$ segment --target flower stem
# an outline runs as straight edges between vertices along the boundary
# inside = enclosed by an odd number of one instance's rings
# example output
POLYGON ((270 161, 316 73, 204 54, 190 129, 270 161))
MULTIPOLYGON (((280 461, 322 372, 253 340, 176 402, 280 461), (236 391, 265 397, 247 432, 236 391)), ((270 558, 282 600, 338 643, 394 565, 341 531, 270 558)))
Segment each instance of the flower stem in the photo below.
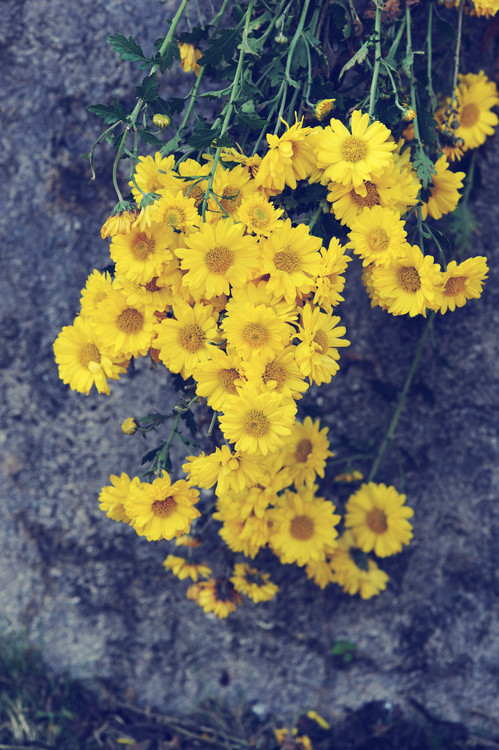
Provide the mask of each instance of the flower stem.
POLYGON ((369 119, 372 120, 373 118, 374 107, 377 99, 377 87, 379 71, 381 59, 381 5, 376 1, 375 30, 375 60, 371 84, 369 103, 369 119))
POLYGON ((129 126, 127 126, 124 131, 122 136, 116 156, 113 164, 112 177, 113 184, 118 197, 119 202, 123 201, 123 197, 118 185, 117 180, 117 172, 118 164, 121 158, 129 132, 129 126))

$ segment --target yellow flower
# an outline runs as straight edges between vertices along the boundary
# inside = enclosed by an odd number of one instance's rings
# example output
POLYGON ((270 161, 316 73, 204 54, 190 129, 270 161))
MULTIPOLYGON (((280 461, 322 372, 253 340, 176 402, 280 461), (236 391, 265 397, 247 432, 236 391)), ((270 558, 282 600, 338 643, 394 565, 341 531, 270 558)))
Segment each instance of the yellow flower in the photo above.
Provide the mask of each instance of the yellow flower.
POLYGON ((316 289, 314 293, 313 302, 318 305, 327 313, 331 313, 333 307, 337 306, 344 299, 341 293, 344 289, 345 281, 344 274, 348 264, 352 259, 345 254, 345 248, 340 244, 338 238, 332 237, 327 250, 322 247, 320 251, 322 260, 321 265, 321 269, 315 280, 316 289))
POLYGON ((296 422, 292 432, 283 449, 283 463, 288 469, 291 479, 297 485, 305 483, 311 488, 317 475, 323 478, 327 458, 335 455, 329 449, 329 442, 327 437, 328 427, 320 428, 320 420, 313 422, 310 417, 306 417, 303 423, 296 422))
POLYGON ((334 108, 335 99, 331 98, 320 100, 315 106, 313 112, 314 116, 317 120, 322 121, 334 108))
POLYGON ((198 63, 198 61, 202 56, 203 52, 190 43, 179 43, 180 57, 180 64, 185 73, 194 72, 197 77, 201 71, 201 67, 198 63))
POLYGON ((129 184, 136 203, 140 206, 141 201, 144 194, 157 193, 166 187, 168 176, 173 170, 175 162, 175 156, 163 157, 160 152, 156 152, 153 156, 139 156, 134 175, 129 184))
POLYGON ((199 162, 192 159, 187 159, 178 165, 178 172, 171 172, 166 176, 164 188, 176 196, 180 190, 185 197, 193 199, 197 208, 201 204, 208 184, 208 180, 203 178, 209 177, 210 169, 210 165, 201 165, 199 162))
POLYGON ((446 271, 441 274, 441 284, 436 287, 436 292, 434 308, 444 314, 449 308, 452 312, 457 307, 462 307, 468 299, 479 298, 481 295, 484 281, 487 277, 488 270, 486 257, 476 256, 458 264, 455 260, 448 263, 446 271))
POLYGON ((339 316, 331 316, 321 312, 320 308, 313 308, 311 304, 306 303, 303 308, 297 336, 302 342, 297 346, 296 357, 298 365, 303 374, 316 384, 329 383, 332 377, 339 369, 338 361, 339 357, 338 347, 348 346, 351 342, 342 338, 346 331, 345 327, 339 326, 340 320, 339 316))
POLYGON ((215 221, 228 215, 235 220, 239 220, 239 209, 243 200, 249 197, 257 191, 257 187, 249 171, 246 167, 239 165, 232 169, 224 169, 218 165, 216 170, 212 188, 214 195, 210 195, 208 202, 208 208, 212 213, 208 216, 215 221))
POLYGON ((173 242, 173 231, 168 227, 154 223, 150 228, 143 231, 137 228, 131 229, 129 233, 115 236, 111 242, 110 253, 112 259, 116 265, 116 273, 124 275, 132 281, 143 284, 160 275, 164 263, 172 259, 172 254, 169 248, 173 242))
POLYGON ((458 105, 458 116, 459 126, 455 132, 455 137, 464 139, 464 151, 478 147, 483 144, 488 136, 493 134, 499 120, 497 115, 490 110, 499 104, 499 98, 496 84, 488 79, 483 70, 476 74, 460 75, 457 93, 458 105))
POLYGON ((405 505, 406 496, 397 492, 395 487, 370 482, 362 485, 349 499, 346 504, 345 526, 352 530, 357 544, 365 553, 374 550, 379 557, 386 557, 400 552, 403 545, 407 545, 413 537, 412 526, 407 519, 412 517, 414 512, 411 508, 405 505))
POLYGON ((444 153, 435 164, 436 173, 432 177, 432 184, 430 187, 430 196, 426 205, 424 202, 421 209, 423 219, 426 219, 428 214, 435 219, 439 219, 445 214, 451 213, 456 207, 461 197, 457 190, 463 187, 464 172, 452 172, 449 168, 447 157, 444 153))
POLYGON ((102 240, 110 236, 112 237, 129 232, 133 223, 137 219, 138 212, 130 210, 131 211, 122 211, 121 213, 111 214, 105 222, 101 229, 101 234, 102 240))
POLYGON ((182 276, 176 259, 170 263, 165 265, 159 276, 153 276, 147 283, 137 283, 122 275, 115 276, 115 287, 123 293, 130 307, 147 308, 162 313, 168 313, 173 299, 179 290, 182 276), (175 266, 176 271, 170 267, 175 266))
MULTIPOLYGON (((254 516, 250 516, 244 521, 237 519, 224 520, 222 528, 219 530, 219 534, 228 547, 234 552, 242 552, 244 555, 253 559, 263 547, 267 544, 269 537, 269 523, 266 517, 260 518, 254 516)), ((214 519, 220 520, 217 513, 213 514, 214 519)))
POLYGON ((324 589, 331 583, 335 581, 334 574, 329 559, 323 559, 321 560, 314 560, 307 563, 305 571, 308 578, 310 579, 318 586, 322 589, 324 589))
POLYGON ((280 217, 284 213, 283 209, 276 209, 264 196, 259 193, 255 193, 249 197, 243 199, 239 208, 239 220, 246 225, 246 230, 250 233, 267 236, 278 227, 280 217))
POLYGON ((159 190, 160 197, 150 208, 150 222, 155 221, 170 227, 178 231, 187 232, 198 226, 201 220, 196 207, 195 198, 185 197, 180 189, 176 195, 172 192, 168 190, 159 190))
POLYGON ((121 424, 121 429, 124 434, 130 436, 134 435, 136 433, 139 426, 135 418, 133 417, 127 417, 121 424))
POLYGON ((211 568, 204 564, 197 564, 189 563, 182 557, 169 554, 165 559, 163 563, 164 568, 171 571, 179 580, 183 580, 189 578, 196 582, 198 581, 200 576, 208 579, 212 572, 211 568))
POLYGON ((99 495, 98 501, 100 510, 106 513, 107 516, 113 520, 129 523, 129 519, 123 507, 128 495, 131 484, 136 487, 141 484, 138 477, 130 478, 126 473, 122 473, 120 477, 113 475, 110 476, 111 485, 103 487, 99 495))
POLYGON ((369 125, 369 114, 355 110, 352 114, 350 132, 340 120, 332 118, 329 126, 325 127, 321 136, 316 136, 315 141, 318 167, 324 170, 324 177, 331 181, 342 183, 346 186, 352 185, 361 196, 366 195, 365 181, 370 181, 374 175, 382 173, 391 162, 390 152, 396 148, 396 144, 388 140, 391 132, 381 123, 376 121, 369 125))
POLYGON ((270 544, 283 563, 291 563, 295 562, 299 565, 305 565, 310 562, 325 559, 326 549, 333 549, 336 545, 337 532, 336 527, 340 520, 340 516, 334 514, 335 506, 330 502, 315 496, 315 488, 302 488, 298 494, 287 490, 278 500, 274 509, 269 512, 272 524, 270 544))
POLYGON ((310 235, 308 226, 301 224, 294 228, 288 218, 285 222, 281 222, 277 229, 271 233, 267 239, 261 241, 262 247, 262 273, 270 275, 267 284, 269 292, 282 295, 290 303, 294 301, 298 292, 308 294, 314 287, 314 277, 320 273, 321 267, 321 257, 319 251, 322 244, 321 238, 310 235))
POLYGON ((131 524, 139 535, 146 536, 147 540, 171 539, 189 531, 193 519, 200 516, 199 511, 194 506, 200 497, 198 491, 188 485, 183 479, 172 484, 168 473, 164 470, 161 477, 156 478, 152 483, 141 483, 137 485, 131 485, 128 495, 124 502, 124 508, 131 524))
POLYGON ((303 118, 298 123, 298 119, 290 128, 286 122, 287 131, 281 136, 267 134, 266 138, 269 145, 269 151, 264 156, 255 179, 256 185, 272 195, 284 191, 285 184, 295 190, 297 185, 297 180, 306 179, 312 172, 315 167, 316 160, 312 148, 307 141, 307 136, 311 129, 307 127, 302 127, 303 118))
POLYGON ((473 0, 474 8, 474 14, 480 17, 481 16, 490 17, 495 15, 499 10, 499 0, 473 0))
POLYGON ((219 348, 211 347, 209 360, 193 370, 193 377, 197 382, 196 393, 200 396, 206 398, 209 406, 216 411, 222 410, 227 395, 237 395, 237 386, 242 386, 244 382, 241 359, 235 354, 227 354, 219 348))
POLYGON ((110 394, 108 379, 118 379, 120 375, 126 371, 126 365, 122 361, 122 357, 110 355, 108 348, 103 347, 100 340, 96 335, 88 319, 78 315, 71 326, 64 326, 53 345, 55 360, 59 367, 59 376, 62 381, 76 391, 88 395, 93 385, 99 393, 110 394))
POLYGON ((82 295, 80 299, 81 310, 81 314, 86 317, 90 317, 102 301, 112 292, 113 286, 112 278, 108 272, 100 273, 96 268, 87 279, 85 287, 81 291, 82 295))
POLYGON ((96 332, 103 344, 116 356, 124 358, 143 356, 148 352, 154 337, 154 327, 156 319, 153 313, 150 309, 129 305, 125 295, 117 289, 113 289, 111 293, 101 302, 91 317, 91 321, 96 332))
POLYGON ((256 357, 266 362, 272 360, 290 341, 294 331, 291 326, 278 317, 273 308, 263 304, 256 305, 251 302, 239 304, 233 303, 227 307, 227 314, 221 326, 229 346, 234 348, 238 355, 246 360, 256 357))
POLYGON ((296 403, 290 398, 286 398, 275 392, 258 393, 254 387, 248 385, 235 396, 228 396, 224 408, 223 413, 219 418, 220 426, 225 438, 230 442, 235 444, 236 450, 244 451, 250 454, 263 454, 274 453, 286 440, 291 431, 296 411, 296 403))
POLYGON ((186 247, 177 249, 176 254, 181 260, 181 267, 186 273, 183 278, 183 285, 187 286, 194 299, 209 298, 224 294, 228 295, 232 286, 243 286, 255 273, 259 265, 259 247, 255 238, 244 236, 244 226, 229 219, 219 221, 215 224, 203 223, 199 229, 183 239, 186 247))
POLYGON ((433 308, 437 286, 440 282, 440 266, 435 264, 432 256, 424 256, 418 246, 405 244, 400 255, 389 264, 385 266, 373 266, 370 273, 370 283, 374 291, 376 303, 385 307, 391 314, 396 315, 408 314, 412 317, 418 314, 426 316, 426 308, 433 308))
POLYGON ((190 482, 200 487, 208 489, 216 484, 216 494, 220 496, 231 490, 236 493, 240 493, 255 484, 263 482, 266 478, 265 467, 260 456, 252 456, 240 451, 232 452, 228 445, 222 445, 221 448, 216 448, 213 454, 187 457, 187 463, 182 466, 183 470, 188 476, 190 482))
POLYGON ((387 574, 378 567, 376 563, 356 546, 354 535, 351 531, 345 531, 330 559, 330 564, 333 571, 333 580, 342 587, 345 592, 351 595, 359 593, 362 598, 367 600, 385 590, 389 578, 387 574))
POLYGON ((236 610, 237 606, 242 603, 241 595, 236 591, 230 582, 220 579, 210 579, 210 580, 194 584, 188 588, 187 598, 193 600, 207 613, 212 613, 221 619, 225 618, 236 610))
POLYGON ((211 355, 212 343, 216 343, 219 339, 219 333, 216 321, 216 314, 211 306, 197 303, 192 307, 184 302, 179 301, 173 304, 173 312, 175 317, 162 320, 156 327, 157 337, 154 342, 154 348, 159 349, 159 357, 169 370, 175 373, 180 372, 185 377, 190 376, 199 364, 208 360, 211 355))
POLYGON ((278 354, 268 361, 254 357, 248 362, 243 363, 244 372, 248 381, 260 391, 273 390, 283 395, 297 399, 301 398, 301 394, 308 389, 308 385, 296 362, 296 346, 287 346, 278 354))
POLYGON ((236 591, 249 597, 255 603, 263 602, 272 600, 280 588, 270 580, 269 574, 261 572, 246 563, 237 563, 234 567, 233 574, 230 579, 236 591))
POLYGON ((399 217, 398 213, 389 209, 378 206, 371 208, 365 208, 350 224, 351 230, 348 235, 350 239, 348 246, 353 248, 355 253, 363 259, 363 266, 372 263, 379 265, 386 265, 400 254, 400 250, 406 239, 405 224, 399 217))

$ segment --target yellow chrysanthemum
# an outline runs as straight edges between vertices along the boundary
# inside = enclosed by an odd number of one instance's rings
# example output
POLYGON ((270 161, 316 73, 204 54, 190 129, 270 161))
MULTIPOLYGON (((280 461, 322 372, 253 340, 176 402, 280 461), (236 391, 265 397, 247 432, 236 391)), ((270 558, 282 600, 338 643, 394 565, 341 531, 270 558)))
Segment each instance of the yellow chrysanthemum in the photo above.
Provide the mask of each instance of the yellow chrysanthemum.
POLYGON ((153 341, 156 318, 150 309, 141 307, 131 306, 122 292, 115 288, 100 304, 91 317, 91 321, 96 333, 106 348, 116 356, 124 358, 143 356, 147 353, 153 341))
POLYGON ((345 592, 351 595, 358 593, 365 601, 385 590, 389 578, 387 574, 379 568, 375 562, 359 549, 355 542, 355 537, 351 531, 345 531, 330 559, 330 564, 333 571, 333 580, 342 587, 345 592))
POLYGON ((405 244, 399 256, 389 264, 385 266, 373 266, 370 275, 370 283, 375 294, 371 304, 378 304, 385 307, 392 315, 399 315, 408 314, 412 317, 418 314, 426 316, 426 308, 434 307, 435 290, 440 282, 440 266, 435 263, 432 256, 424 256, 418 246, 405 244))
POLYGON ((210 195, 208 202, 208 207, 210 211, 209 218, 216 221, 220 218, 224 218, 228 215, 235 220, 239 220, 239 209, 243 200, 248 198, 257 191, 257 187, 249 171, 246 167, 239 165, 231 169, 225 169, 218 165, 215 174, 212 187, 212 191, 214 195, 210 195))
POLYGON ((198 581, 200 577, 207 578, 211 575, 212 571, 210 567, 204 564, 198 564, 190 563, 182 557, 169 554, 165 559, 163 563, 164 568, 168 571, 171 571, 180 581, 189 578, 196 582, 198 581))
POLYGON ((244 226, 229 219, 219 221, 215 224, 203 223, 199 229, 183 239, 186 247, 177 248, 176 253, 181 260, 181 268, 186 272, 183 278, 183 285, 187 286, 194 299, 209 298, 224 294, 228 295, 232 286, 243 286, 255 273, 259 265, 259 246, 255 238, 244 235, 244 226))
MULTIPOLYGON (((174 292, 170 283, 172 274, 162 273, 158 276, 154 276, 147 283, 141 284, 134 282, 123 276, 117 275, 115 279, 115 288, 119 289, 124 295, 129 305, 140 309, 144 307, 162 313, 167 313, 174 297, 174 292)), ((179 269, 178 273, 181 278, 181 273, 179 269)))
POLYGON ((344 289, 345 281, 344 274, 348 264, 352 259, 345 254, 345 248, 342 246, 337 238, 333 237, 330 241, 328 248, 322 247, 320 251, 322 259, 321 266, 321 270, 315 280, 316 289, 314 293, 313 302, 320 307, 327 313, 331 313, 333 307, 337 306, 344 299, 341 293, 344 289))
POLYGON ((260 391, 273 390, 283 395, 297 399, 301 398, 301 394, 305 392, 309 386, 299 368, 296 361, 296 346, 287 346, 278 354, 268 361, 255 357, 248 362, 243 363, 244 372, 248 381, 260 391))
POLYGON ((432 177, 432 184, 430 187, 430 196, 427 203, 423 203, 421 210, 423 219, 426 219, 428 214, 435 219, 439 219, 445 214, 451 213, 456 207, 461 196, 457 191, 463 187, 464 172, 452 172, 449 168, 447 157, 444 153, 435 164, 436 173, 432 177))
POLYGON ((64 326, 53 345, 55 360, 58 365, 60 379, 72 389, 78 392, 88 395, 93 385, 99 393, 110 394, 108 379, 118 379, 121 374, 126 371, 126 366, 123 362, 124 357, 110 355, 108 348, 104 348, 87 318, 78 316, 71 326, 64 326))
POLYGON ((125 234, 129 232, 138 215, 138 212, 132 210, 126 211, 127 210, 111 214, 101 228, 101 235, 102 239, 109 237, 113 237, 120 234, 125 234))
POLYGON ((305 571, 308 578, 310 579, 318 586, 322 589, 324 589, 331 583, 335 581, 334 574, 329 559, 327 558, 320 560, 314 560, 307 563, 305 571))
POLYGON ((377 265, 386 265, 400 254, 400 250, 406 239, 405 223, 400 218, 398 213, 390 209, 379 206, 375 206, 371 208, 366 208, 350 223, 351 229, 348 235, 350 239, 348 246, 353 248, 355 253, 362 258, 364 266, 373 263, 377 265))
POLYGON ((120 477, 113 475, 110 476, 111 485, 103 487, 99 495, 98 501, 100 510, 106 513, 107 516, 113 520, 128 523, 130 520, 125 512, 124 505, 129 493, 130 486, 136 486, 140 485, 140 481, 138 477, 130 478, 126 473, 122 473, 120 477))
POLYGON ((200 512, 194 507, 199 498, 199 492, 188 485, 186 481, 180 480, 172 484, 168 473, 164 470, 161 477, 156 478, 152 483, 141 483, 137 485, 131 485, 127 497, 124 502, 124 510, 129 519, 130 523, 139 535, 144 536, 149 540, 170 539, 188 532, 192 522, 195 518, 200 516, 200 512))
POLYGON ((111 276, 108 272, 101 273, 96 268, 87 279, 85 287, 81 291, 82 295, 80 299, 81 310, 81 314, 86 317, 90 317, 96 310, 97 306, 113 291, 113 284, 111 276))
POLYGON ((350 342, 342 337, 346 332, 345 326, 339 326, 340 320, 339 316, 331 316, 307 303, 303 308, 301 316, 301 324, 298 328, 297 336, 302 342, 297 346, 296 357, 298 365, 303 374, 316 384, 329 383, 339 368, 338 360, 339 356, 338 347, 348 346, 350 342))
POLYGON ((482 16, 489 17, 494 16, 499 10, 499 0, 473 0, 474 10, 474 14, 480 17, 482 16))
POLYGON ((357 544, 365 553, 374 550, 376 555, 380 557, 386 557, 400 552, 403 546, 408 544, 413 537, 412 526, 408 520, 414 515, 413 509, 405 505, 406 495, 397 492, 396 487, 370 482, 362 485, 349 499, 346 504, 345 526, 352 530, 357 544))
POLYGON ((138 283, 147 283, 155 276, 159 276, 164 263, 172 259, 171 247, 173 239, 173 230, 166 226, 153 223, 150 228, 142 231, 138 228, 131 229, 129 233, 115 236, 110 244, 110 255, 116 266, 116 273, 121 274, 138 283))
POLYGON ((281 136, 267 134, 267 139, 269 146, 269 150, 263 158, 255 179, 256 185, 266 191, 275 194, 282 192, 286 184, 294 190, 297 185, 297 180, 306 179, 312 172, 315 167, 316 159, 313 151, 306 138, 311 129, 302 125, 303 119, 291 126, 286 123, 287 131, 281 136))
POLYGON ((395 143, 388 140, 391 132, 381 123, 376 121, 369 125, 369 115, 356 110, 352 113, 350 130, 339 120, 332 118, 329 126, 324 129, 321 137, 316 137, 315 141, 318 167, 324 170, 324 177, 331 181, 353 186, 360 195, 366 195, 367 191, 365 183, 388 167, 391 160, 391 153, 396 147, 395 143))
POLYGON ((249 197, 243 199, 239 208, 239 220, 245 225, 248 232, 260 235, 267 236, 278 227, 280 217, 284 213, 283 209, 276 209, 267 199, 267 198, 259 193, 255 193, 249 197))
POLYGON ((259 306, 262 305, 272 310, 279 319, 288 323, 294 323, 298 316, 296 308, 296 299, 291 302, 287 302, 280 294, 275 295, 269 291, 266 280, 255 280, 246 284, 245 286, 234 288, 230 299, 228 300, 226 309, 228 314, 238 314, 245 305, 259 306))
POLYGON ((246 563, 237 563, 234 567, 233 574, 230 579, 236 591, 249 597, 255 603, 263 602, 272 600, 280 588, 270 580, 269 574, 260 571, 246 563))
POLYGON ((156 193, 165 188, 167 179, 169 174, 174 168, 175 160, 174 156, 163 157, 160 152, 156 152, 153 156, 139 156, 134 175, 133 180, 129 182, 134 199, 139 206, 144 194, 152 193, 156 193))
POLYGON ((185 73, 194 72, 197 77, 201 71, 201 67, 198 63, 198 61, 202 56, 203 52, 190 43, 179 43, 180 59, 180 64, 185 73))
POLYGON ((293 333, 292 327, 277 316, 276 312, 269 306, 262 304, 257 305, 249 302, 240 305, 232 304, 226 308, 228 313, 221 326, 229 346, 233 347, 239 356, 246 360, 256 357, 266 362, 275 358, 276 354, 289 344, 293 333))
POLYGON ((233 353, 228 354, 218 348, 212 346, 209 359, 193 371, 193 377, 197 382, 196 393, 200 396, 206 398, 209 406, 216 411, 223 409, 225 400, 228 395, 236 395, 238 386, 241 387, 245 381, 240 357, 233 353))
POLYGON ((260 456, 249 455, 240 451, 232 452, 226 444, 220 448, 216 448, 212 454, 187 457, 187 462, 182 466, 183 470, 188 476, 190 482, 200 487, 208 489, 217 484, 215 491, 218 496, 223 495, 229 491, 240 493, 255 484, 263 482, 266 477, 265 465, 261 460, 260 456))
POLYGON ((210 580, 193 584, 187 591, 187 598, 193 600, 207 613, 212 613, 221 619, 225 618, 236 610, 237 606, 242 603, 242 599, 240 595, 234 588, 230 582, 220 579, 210 579, 210 580))
POLYGON ((175 230, 184 232, 191 231, 200 224, 201 218, 198 213, 195 200, 194 198, 186 197, 180 189, 176 195, 172 192, 168 190, 159 190, 160 197, 150 208, 150 221, 165 225, 175 230))
POLYGON ((269 275, 267 285, 269 292, 281 295, 290 303, 294 301, 298 292, 308 294, 314 287, 314 277, 320 273, 321 267, 321 256, 319 252, 322 242, 321 238, 310 235, 308 226, 301 224, 293 228, 291 222, 288 218, 285 222, 281 222, 276 230, 270 234, 267 239, 261 240, 262 252, 262 273, 269 275))
POLYGON ((320 428, 320 420, 313 422, 310 417, 306 417, 303 423, 297 421, 290 436, 286 441, 285 447, 282 449, 283 463, 288 469, 291 478, 297 486, 304 483, 311 487, 316 479, 316 474, 323 478, 327 458, 335 455, 329 449, 329 442, 327 437, 328 427, 320 428))
POLYGON ((468 299, 475 299, 481 296, 483 285, 488 273, 487 259, 482 256, 476 256, 458 264, 455 260, 448 263, 446 271, 442 272, 440 285, 436 287, 436 293, 434 305, 434 309, 439 310, 443 315, 449 308, 452 312, 457 307, 462 307, 468 299))
POLYGON ((296 412, 296 405, 293 399, 284 397, 275 392, 258 393, 254 387, 248 385, 236 396, 228 396, 224 408, 224 412, 219 418, 220 426, 225 438, 230 442, 235 444, 235 449, 252 454, 262 454, 275 453, 290 435, 296 412))
MULTIPOLYGON (((260 518, 254 516, 250 517, 243 521, 238 519, 223 520, 223 527, 219 530, 219 534, 227 546, 234 552, 241 552, 247 557, 254 559, 260 550, 266 546, 268 542, 270 534, 269 523, 266 517, 260 518)), ((218 514, 214 512, 213 517, 217 519, 218 514)))
POLYGON ((275 508, 268 512, 272 523, 270 545, 283 563, 291 563, 295 562, 299 565, 305 565, 311 561, 325 559, 326 549, 333 549, 336 545, 337 531, 336 527, 340 520, 340 516, 334 514, 335 506, 329 501, 315 495, 315 488, 304 488, 298 493, 287 491, 279 498, 275 508))
POLYGON ((334 104, 336 100, 333 98, 327 98, 319 101, 314 107, 313 112, 314 116, 317 120, 322 121, 334 108, 334 104))
POLYGON ((499 121, 498 116, 490 110, 499 105, 499 98, 496 84, 488 79, 483 70, 476 74, 459 75, 459 82, 457 91, 459 127, 455 131, 455 136, 464 140, 463 150, 476 148, 483 144, 488 136, 492 135, 499 121))
POLYGON ((162 320, 156 327, 157 337, 154 342, 154 348, 159 350, 159 358, 171 372, 182 373, 184 377, 190 376, 199 364, 210 359, 212 344, 219 341, 219 332, 216 322, 217 316, 212 307, 201 303, 196 303, 193 307, 180 301, 173 304, 173 312, 175 317, 162 320))

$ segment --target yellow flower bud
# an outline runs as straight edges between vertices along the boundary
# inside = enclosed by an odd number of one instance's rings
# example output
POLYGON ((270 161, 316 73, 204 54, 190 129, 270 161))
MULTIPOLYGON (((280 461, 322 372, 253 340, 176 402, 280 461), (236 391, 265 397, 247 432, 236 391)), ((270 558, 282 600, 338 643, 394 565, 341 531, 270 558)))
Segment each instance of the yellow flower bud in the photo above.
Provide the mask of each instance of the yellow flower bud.
POLYGON ((138 424, 134 417, 128 417, 122 422, 121 427, 122 432, 126 435, 132 435, 136 432, 138 428, 138 424))
POLYGON ((403 111, 402 115, 402 119, 407 122, 412 122, 415 118, 417 113, 416 112, 413 108, 409 107, 403 111))
POLYGON ((162 130, 168 128, 171 123, 171 118, 167 115, 157 113, 153 117, 153 124, 157 127, 162 130))

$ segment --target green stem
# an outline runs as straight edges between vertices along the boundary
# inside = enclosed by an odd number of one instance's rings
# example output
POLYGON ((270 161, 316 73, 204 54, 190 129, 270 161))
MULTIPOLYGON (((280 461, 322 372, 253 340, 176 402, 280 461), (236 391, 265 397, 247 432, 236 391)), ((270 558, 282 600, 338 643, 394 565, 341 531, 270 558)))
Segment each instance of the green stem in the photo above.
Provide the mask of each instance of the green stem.
MULTIPOLYGON (((452 91, 450 107, 450 116, 446 124, 446 131, 449 132, 449 127, 451 119, 454 120, 454 113, 457 94, 457 85, 459 69, 460 52, 462 36, 462 26, 464 10, 464 0, 459 0, 458 17, 458 24, 456 45, 454 59, 454 66, 452 84, 452 91)), ((454 129, 450 129, 451 134, 454 129)))
POLYGON ((432 64, 432 32, 433 2, 430 2, 428 15, 427 38, 427 67, 428 89, 432 111, 434 113, 437 106, 437 98, 433 89, 432 74, 433 65, 432 64))
POLYGON ((421 336, 401 393, 400 395, 387 432, 378 450, 366 482, 372 482, 375 477, 382 459, 392 439, 396 429, 400 415, 404 405, 407 395, 417 369, 426 340, 432 328, 435 313, 431 312, 426 324, 425 328, 421 336))
POLYGON ((311 232, 313 227, 315 224, 318 218, 322 212, 322 206, 321 208, 320 204, 314 212, 308 224, 309 230, 309 232, 311 232))
POLYGON ((416 102, 416 96, 414 79, 413 62, 412 36, 411 11, 409 4, 406 4, 406 57, 411 60, 410 69, 410 86, 411 106, 416 114, 413 121, 415 138, 422 148, 422 144, 419 129, 419 125, 416 102))
POLYGON ((119 120, 113 124, 102 133, 99 136, 94 143, 89 153, 89 160, 91 171, 91 181, 93 182, 96 176, 95 172, 94 163, 94 155, 97 145, 111 132, 119 125, 123 122, 119 120))
POLYGON ((118 165, 130 131, 128 125, 123 133, 117 153, 116 157, 113 164, 112 177, 113 184, 118 197, 119 202, 123 201, 123 197, 118 185, 117 180, 117 171, 118 165))
POLYGON ((369 119, 372 120, 373 118, 374 107, 377 99, 377 87, 381 57, 381 7, 376 1, 375 30, 376 39, 375 42, 375 61, 371 84, 369 103, 369 119))
POLYGON ((218 416, 218 412, 214 411, 210 424, 207 434, 207 437, 211 437, 218 416))

